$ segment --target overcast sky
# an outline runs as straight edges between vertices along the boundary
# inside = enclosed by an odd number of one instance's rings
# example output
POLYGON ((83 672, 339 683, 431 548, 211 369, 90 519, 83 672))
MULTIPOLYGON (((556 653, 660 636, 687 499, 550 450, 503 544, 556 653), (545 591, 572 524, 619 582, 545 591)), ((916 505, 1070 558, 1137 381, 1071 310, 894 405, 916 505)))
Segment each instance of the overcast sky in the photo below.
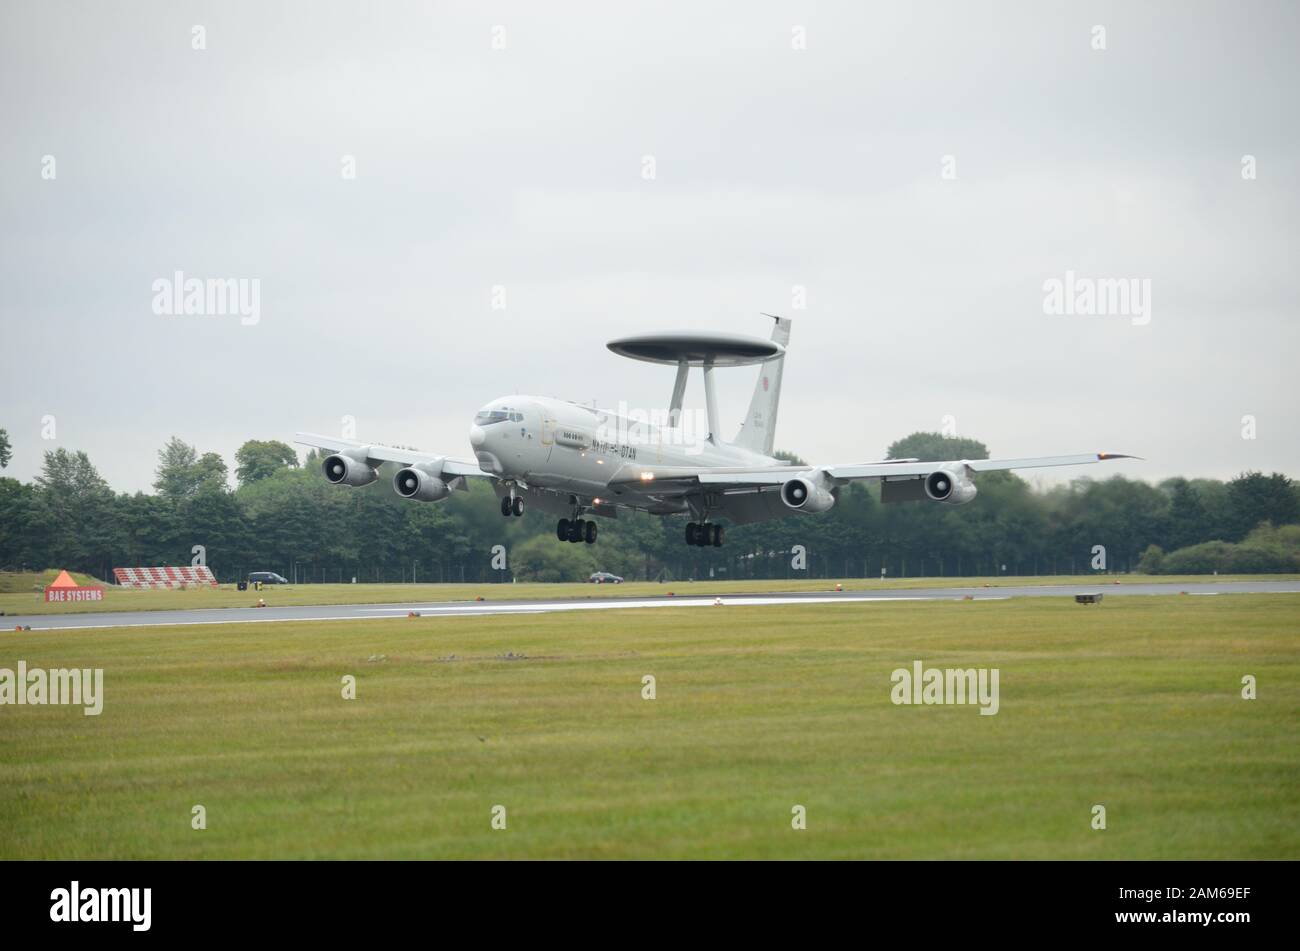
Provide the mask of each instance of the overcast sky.
MULTIPOLYGON (((685 327, 767 335, 766 310, 794 318, 776 444, 818 463, 872 461, 903 434, 954 425, 1003 457, 1110 449, 1147 457, 1111 470, 1153 480, 1170 475, 1229 477, 1249 467, 1300 476, 1296 370, 1300 355, 1299 7, 1293 3, 418 3, 85 3, 7 0, 0 12, 0 417, 15 450, 7 475, 31 479, 48 448, 85 449, 116 490, 148 489, 160 446, 173 434, 228 459, 246 438, 290 440, 297 429, 338 433, 343 416, 355 417, 357 436, 468 456, 467 425, 480 404, 516 392, 653 408, 669 399, 671 371, 613 356, 603 344, 617 335, 685 327), (153 283, 175 273, 261 282, 258 318, 155 314, 153 283), (1045 314, 1044 283, 1076 277, 1150 282, 1149 315, 1045 314), (505 310, 493 309, 493 286, 505 288, 505 310)), ((756 371, 720 373, 728 437, 739 423, 756 371)), ((687 400, 704 401, 697 376, 687 400)))

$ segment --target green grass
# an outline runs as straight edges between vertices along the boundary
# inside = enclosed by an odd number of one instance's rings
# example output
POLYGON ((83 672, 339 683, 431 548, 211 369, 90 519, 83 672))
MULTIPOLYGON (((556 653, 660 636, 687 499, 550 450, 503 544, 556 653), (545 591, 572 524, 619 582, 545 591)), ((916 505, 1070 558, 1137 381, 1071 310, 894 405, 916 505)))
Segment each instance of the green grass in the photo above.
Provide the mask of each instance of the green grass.
POLYGON ((0 593, 0 611, 10 615, 89 613, 123 611, 197 609, 252 606, 260 596, 272 606, 451 601, 485 599, 593 598, 662 596, 671 591, 678 595, 778 591, 828 591, 838 583, 846 590, 883 590, 905 588, 960 587, 1067 584, 1089 586, 1146 583, 1193 583, 1211 581, 1295 581, 1298 575, 1183 576, 1128 575, 941 578, 840 579, 703 580, 692 582, 630 582, 620 585, 516 583, 512 584, 330 584, 267 586, 260 592, 239 592, 233 585, 187 590, 131 590, 108 585, 104 601, 45 604, 41 590, 22 589, 30 593, 0 593))
POLYGON ((0 666, 104 667, 106 707, 98 718, 64 707, 0 706, 0 858, 470 857, 1041 858, 1300 858, 1300 636, 1300 594, 1248 596, 1126 598, 1085 609, 1063 598, 1005 601, 637 610, 495 617, 113 629, 94 632, 0 632, 0 666), (930 666, 998 667, 1002 711, 981 717, 974 706, 895 707, 889 700, 890 672, 919 658, 930 666), (1259 700, 1239 699, 1243 674, 1258 677, 1259 700), (357 676, 358 700, 340 699, 342 675, 357 676), (494 804, 508 807, 508 830, 489 828, 494 804), (1109 810, 1105 832, 1088 827, 1096 802, 1109 810), (206 806, 208 829, 190 830, 191 806, 206 806), (807 807, 807 831, 790 829, 794 804, 807 807), (640 699, 644 674, 657 677, 657 700, 640 699))

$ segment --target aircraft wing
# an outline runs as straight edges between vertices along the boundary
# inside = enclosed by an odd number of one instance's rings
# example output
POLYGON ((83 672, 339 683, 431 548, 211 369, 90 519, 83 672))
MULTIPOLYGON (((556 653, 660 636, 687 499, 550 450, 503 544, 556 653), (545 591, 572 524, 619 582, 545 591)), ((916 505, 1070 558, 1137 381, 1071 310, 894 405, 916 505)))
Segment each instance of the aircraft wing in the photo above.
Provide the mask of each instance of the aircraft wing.
POLYGON ((440 464, 445 475, 474 477, 495 478, 492 474, 482 470, 477 461, 456 459, 420 451, 338 438, 311 433, 295 433, 295 443, 335 452, 346 450, 365 450, 366 458, 373 461, 398 463, 405 466, 420 463, 433 463, 440 464))
POLYGON ((1104 452, 1043 457, 1031 457, 1002 460, 967 460, 944 462, 911 462, 898 464, 836 465, 821 468, 833 479, 843 481, 893 477, 918 477, 927 475, 941 469, 964 467, 974 473, 1032 468, 1083 465, 1118 459, 1137 458, 1129 455, 1104 452))
POLYGON ((1114 453, 1088 453, 1082 454, 997 460, 970 460, 921 462, 914 460, 887 461, 856 464, 781 466, 742 468, 727 467, 707 468, 627 465, 614 477, 613 483, 639 488, 644 492, 657 494, 696 487, 711 487, 719 490, 759 488, 782 484, 793 476, 820 472, 837 484, 858 481, 903 478, 921 478, 939 470, 959 470, 963 467, 973 473, 1003 470, 1089 464, 1112 460, 1138 457, 1114 453))

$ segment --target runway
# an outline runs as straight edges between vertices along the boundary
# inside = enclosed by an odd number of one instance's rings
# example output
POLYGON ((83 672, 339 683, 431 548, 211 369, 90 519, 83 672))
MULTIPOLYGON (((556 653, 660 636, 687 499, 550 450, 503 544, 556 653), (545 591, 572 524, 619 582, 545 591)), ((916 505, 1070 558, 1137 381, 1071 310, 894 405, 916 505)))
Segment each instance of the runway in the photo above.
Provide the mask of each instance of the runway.
POLYGON ((1 627, 30 626, 33 631, 304 621, 353 621, 404 617, 414 611, 425 617, 453 617, 591 610, 714 607, 719 599, 724 606, 812 605, 899 601, 998 600, 1025 597, 1071 598, 1080 593, 1102 593, 1106 598, 1151 595, 1176 595, 1201 596, 1235 594, 1300 593, 1300 581, 1215 583, 1057 585, 965 588, 961 587, 908 589, 739 594, 712 594, 705 592, 671 596, 621 598, 613 595, 596 598, 536 600, 489 599, 481 602, 406 602, 398 603, 90 613, 61 615, 4 616, 0 621, 1 627))

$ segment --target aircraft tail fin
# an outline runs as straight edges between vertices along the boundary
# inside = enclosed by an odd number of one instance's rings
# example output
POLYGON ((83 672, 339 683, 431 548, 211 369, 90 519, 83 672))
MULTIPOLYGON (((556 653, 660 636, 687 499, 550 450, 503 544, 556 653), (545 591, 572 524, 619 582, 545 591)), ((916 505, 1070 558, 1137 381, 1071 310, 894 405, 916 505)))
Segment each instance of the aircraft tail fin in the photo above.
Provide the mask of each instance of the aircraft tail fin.
MULTIPOLYGON (((747 414, 733 444, 741 448, 769 455, 773 453, 776 421, 779 403, 785 352, 760 364, 759 375, 747 414)), ((777 321, 770 340, 785 347, 789 342, 791 319, 766 314, 777 321)))

